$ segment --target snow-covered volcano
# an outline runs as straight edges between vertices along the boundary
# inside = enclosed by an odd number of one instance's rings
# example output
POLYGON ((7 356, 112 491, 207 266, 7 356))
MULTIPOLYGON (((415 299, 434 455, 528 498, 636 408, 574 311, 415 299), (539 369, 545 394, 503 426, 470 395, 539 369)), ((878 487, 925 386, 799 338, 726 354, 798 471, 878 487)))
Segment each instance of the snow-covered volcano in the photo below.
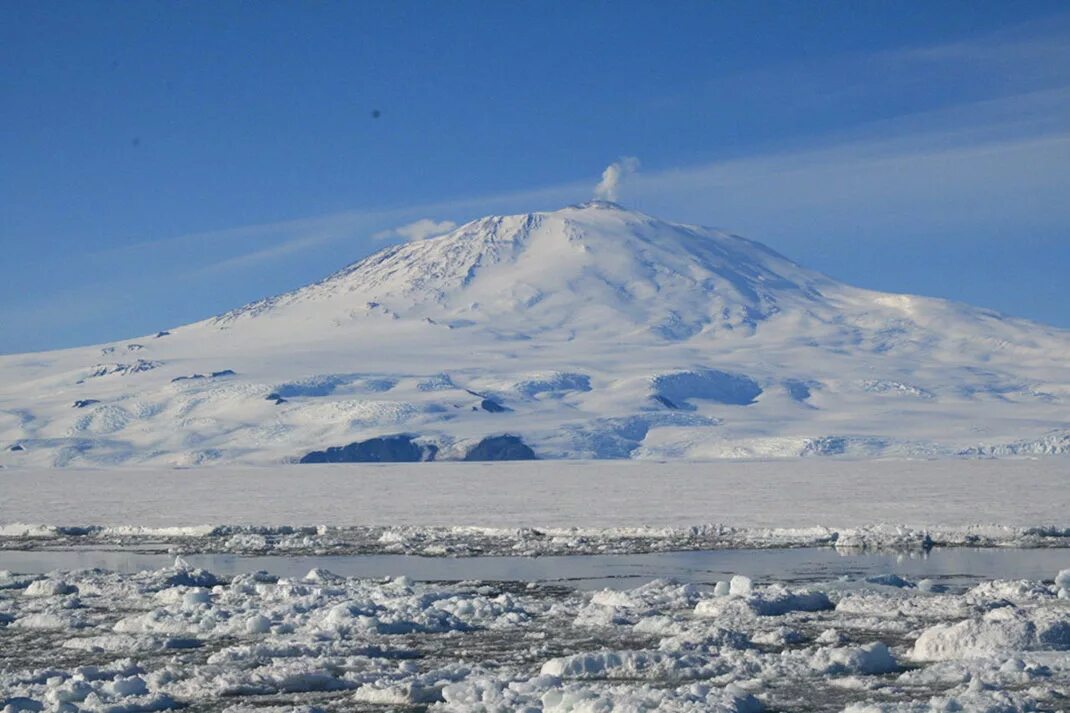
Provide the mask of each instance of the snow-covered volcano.
POLYGON ((751 240, 705 228, 672 224, 601 201, 555 211, 476 220, 438 238, 389 247, 315 284, 185 327, 107 345, 0 358, 0 463, 49 465, 137 463, 279 462, 354 443, 349 449, 311 456, 311 460, 427 458, 705 458, 816 455, 1001 455, 1070 451, 1070 332, 947 301, 857 289, 805 268, 751 240))

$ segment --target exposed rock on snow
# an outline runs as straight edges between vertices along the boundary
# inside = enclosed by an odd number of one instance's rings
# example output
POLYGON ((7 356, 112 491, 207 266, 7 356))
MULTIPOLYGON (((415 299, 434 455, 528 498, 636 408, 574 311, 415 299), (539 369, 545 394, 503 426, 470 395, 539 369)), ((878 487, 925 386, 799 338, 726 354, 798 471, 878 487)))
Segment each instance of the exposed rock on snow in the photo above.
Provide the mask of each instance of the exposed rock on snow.
POLYGON ((115 374, 124 376, 153 370, 161 366, 161 362, 139 359, 135 363, 131 364, 122 363, 98 364, 90 368, 86 378, 93 378, 107 376, 115 374))
POLYGON ((754 380, 749 377, 710 369, 697 370, 658 375, 652 379, 652 385, 657 399, 671 402, 675 408, 679 408, 690 399, 698 399, 733 405, 750 405, 763 391, 754 380))
POLYGON ((300 458, 300 463, 367 463, 390 462, 416 462, 433 460, 437 451, 436 445, 421 445, 416 443, 413 436, 403 434, 378 438, 374 438, 340 447, 332 447, 322 451, 313 451, 300 458))
POLYGON ((502 413, 509 410, 509 409, 503 406, 493 399, 483 399, 480 404, 480 407, 485 411, 492 413, 502 413))
POLYGON ((508 435, 485 437, 465 454, 464 461, 501 461, 536 460, 535 452, 517 436, 508 435))

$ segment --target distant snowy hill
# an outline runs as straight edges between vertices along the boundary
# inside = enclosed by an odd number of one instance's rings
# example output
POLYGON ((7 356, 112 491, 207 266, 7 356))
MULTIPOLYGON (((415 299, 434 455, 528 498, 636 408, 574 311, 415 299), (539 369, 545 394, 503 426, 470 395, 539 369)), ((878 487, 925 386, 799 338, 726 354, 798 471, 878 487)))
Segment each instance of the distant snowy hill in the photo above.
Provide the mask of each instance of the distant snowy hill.
POLYGON ((672 224, 602 201, 549 212, 475 220, 441 237, 389 247, 313 285, 160 334, 93 347, 0 357, 0 465, 276 463, 285 461, 540 458, 696 459, 805 456, 1006 456, 1070 452, 1070 332, 951 302, 854 288, 802 267, 758 243, 706 228, 672 224))

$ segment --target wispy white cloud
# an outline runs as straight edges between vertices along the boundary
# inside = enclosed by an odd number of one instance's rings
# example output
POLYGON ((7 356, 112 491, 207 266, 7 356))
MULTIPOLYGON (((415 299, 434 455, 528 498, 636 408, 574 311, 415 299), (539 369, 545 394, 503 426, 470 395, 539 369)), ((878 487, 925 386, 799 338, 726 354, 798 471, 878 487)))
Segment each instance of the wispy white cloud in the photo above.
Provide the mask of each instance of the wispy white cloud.
POLYGON ((408 241, 418 241, 444 234, 455 228, 457 224, 450 220, 437 221, 427 218, 422 218, 397 227, 379 231, 372 235, 373 240, 387 240, 402 239, 408 241))
MULTIPOLYGON (((197 242, 219 246, 233 241, 250 242, 255 245, 265 245, 218 260, 195 270, 195 274, 205 274, 238 270, 273 261, 357 235, 366 230, 379 218, 375 212, 346 211, 341 213, 270 224, 256 225, 184 236, 174 239, 179 242, 197 242)), ((150 248, 158 248, 159 244, 148 244, 150 248)))
POLYGON ((159 262, 167 261, 178 267, 189 262, 189 255, 215 256, 214 260, 187 267, 185 274, 194 276, 243 270, 342 243, 354 244, 353 251, 345 254, 343 259, 356 259, 362 256, 361 250, 376 242, 393 237, 408 240, 431 236, 424 232, 433 226, 442 233, 456 226, 456 222, 448 219, 433 221, 418 216, 448 213, 464 218, 495 212, 504 213, 556 208, 566 203, 582 200, 588 189, 583 181, 568 184, 377 210, 354 210, 271 223, 255 224, 149 240, 120 248, 104 251, 96 256, 103 262, 122 262, 131 260, 136 252, 142 262, 154 255, 159 262))
MULTIPOLYGON (((806 263, 808 249, 859 253, 881 238, 945 234, 965 245, 972 239, 1022 239, 1032 231, 1061 235, 1070 221, 1070 204, 1064 196, 1070 177, 1070 12, 1045 21, 951 43, 805 61, 734 74, 648 100, 635 111, 685 111, 695 91, 712 92, 730 101, 740 86, 761 85, 765 95, 800 100, 788 112, 828 105, 868 106, 868 98, 934 92, 929 110, 886 116, 826 135, 798 136, 794 142, 737 151, 731 158, 693 165, 650 167, 657 157, 645 156, 645 172, 631 177, 624 195, 629 205, 669 219, 722 226, 767 242, 806 263)), ((373 237, 388 232, 399 240, 420 236, 420 228, 461 222, 484 215, 551 209, 587 199, 598 166, 588 166, 574 181, 549 186, 389 207, 371 207, 297 219, 163 237, 83 256, 94 281, 62 295, 28 294, 4 314, 8 331, 32 332, 45 323, 78 325, 130 303, 128 295, 157 293, 155 304, 165 304, 186 289, 238 285, 267 294, 287 289, 380 247, 373 237)), ((607 197, 619 200, 623 164, 600 183, 607 197)), ((221 310, 248 296, 236 289, 218 296, 221 310)))
POLYGON ((920 62, 953 67, 958 63, 967 63, 972 70, 1014 70, 1019 75, 1024 68, 1034 74, 1039 70, 1051 70, 1041 77, 1066 80, 1070 67, 1066 63, 1070 56, 1070 44, 1065 40, 1070 28, 1070 11, 1040 19, 1003 27, 990 32, 948 42, 887 50, 874 54, 885 61, 920 62))
MULTIPOLYGON (((1066 140, 1070 132, 1070 51, 1060 35, 1070 24, 1069 13, 1045 25, 1020 27, 959 42, 873 53, 865 59, 897 80, 917 81, 920 63, 947 78, 979 65, 993 81, 990 95, 961 97, 956 104, 867 123, 830 135, 805 137, 794 146, 782 145, 700 165, 668 167, 633 175, 638 162, 626 157, 606 168, 595 194, 618 201, 623 179, 630 178, 626 197, 635 206, 670 218, 719 224, 763 238, 778 231, 778 215, 832 230, 850 214, 873 225, 897 221, 896 205, 938 211, 943 200, 944 216, 961 209, 960 221, 999 214, 1008 222, 1026 215, 1029 206, 1057 221, 1068 212, 1052 194, 1067 181, 1066 140)), ((384 239, 418 239, 484 214, 549 209, 585 199, 590 189, 585 179, 559 185, 383 209, 354 210, 321 216, 165 238, 124 249, 179 256, 188 265, 192 255, 211 255, 211 262, 190 267, 196 274, 218 274, 246 270, 346 244, 343 259, 357 259, 384 239)), ((803 82, 838 74, 780 67, 763 70, 738 81, 803 82)), ((866 84, 864 76, 853 74, 834 90, 854 92, 866 84)), ((825 60, 865 66, 860 56, 825 60)))
MULTIPOLYGON (((968 104, 907 116, 830 137, 810 148, 759 153, 695 166, 670 168, 632 175, 628 192, 631 204, 666 217, 753 231, 759 240, 775 215, 801 215, 807 210, 837 208, 837 216, 849 211, 869 212, 868 220, 880 223, 882 206, 914 202, 931 206, 944 199, 949 214, 954 205, 973 216, 1001 210, 1010 217, 1016 210, 1007 198, 1035 191, 1034 205, 1070 180, 1070 163, 1065 162, 1070 131, 1070 90, 1054 90, 968 104), (971 201, 988 201, 999 194, 1006 198, 998 204, 969 208, 971 201)), ((343 241, 355 245, 348 259, 358 259, 362 235, 366 252, 377 241, 393 238, 412 240, 447 231, 459 221, 501 211, 518 212, 555 208, 584 199, 583 181, 546 188, 419 205, 387 211, 357 211, 191 236, 185 240, 267 243, 203 267, 209 273, 244 269, 343 241), (451 219, 432 220, 415 216, 446 213, 451 219)), ((619 177, 608 182, 617 189, 600 193, 619 199, 619 177)), ((814 216, 810 223, 827 225, 833 215, 814 216)))

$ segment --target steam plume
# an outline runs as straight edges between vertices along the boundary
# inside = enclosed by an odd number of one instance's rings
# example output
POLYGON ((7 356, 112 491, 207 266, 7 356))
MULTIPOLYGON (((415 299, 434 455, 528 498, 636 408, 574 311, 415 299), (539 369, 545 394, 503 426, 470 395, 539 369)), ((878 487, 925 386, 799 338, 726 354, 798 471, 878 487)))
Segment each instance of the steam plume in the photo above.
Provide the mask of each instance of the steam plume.
POLYGON ((603 172, 601 180, 597 185, 594 192, 595 198, 601 200, 618 201, 620 187, 627 178, 637 172, 639 165, 639 160, 634 157, 622 157, 609 165, 603 172))

